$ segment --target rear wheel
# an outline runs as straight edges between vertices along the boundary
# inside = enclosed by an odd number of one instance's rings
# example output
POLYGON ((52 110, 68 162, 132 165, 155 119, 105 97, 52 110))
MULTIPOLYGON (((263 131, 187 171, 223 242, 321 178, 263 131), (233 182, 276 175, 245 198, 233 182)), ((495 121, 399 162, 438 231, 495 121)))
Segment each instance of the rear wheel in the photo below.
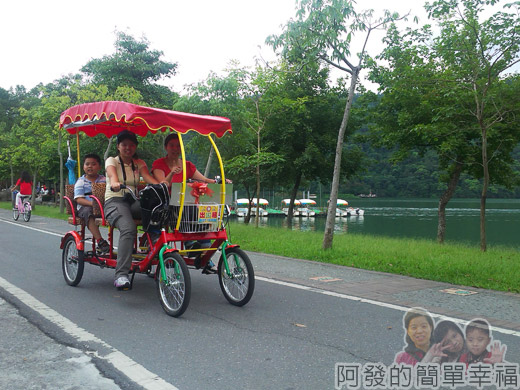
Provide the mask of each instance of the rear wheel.
POLYGON ((78 249, 74 237, 70 236, 66 239, 63 249, 62 256, 62 269, 63 273, 66 283, 72 286, 78 285, 81 280, 83 274, 84 268, 84 251, 78 249))
POLYGON ((220 286, 223 293, 227 300, 232 304, 236 306, 242 306, 249 302, 254 291, 255 280, 254 277, 254 271, 250 260, 246 253, 237 247, 226 249, 226 257, 229 268, 229 275, 226 269, 223 256, 221 256, 218 266, 218 274, 220 286))
POLYGON ((168 315, 175 317, 182 315, 187 308, 189 304, 191 293, 191 278, 187 267, 182 257, 176 252, 170 252, 163 256, 166 278, 162 278, 160 266, 158 264, 156 280, 158 295, 164 310, 168 315))
POLYGON ((16 222, 18 220, 19 216, 19 211, 17 207, 15 205, 15 208, 13 208, 13 218, 16 222))
POLYGON ((31 217, 31 208, 30 203, 26 202, 25 204, 24 202, 24 212, 23 217, 25 222, 29 222, 31 217))

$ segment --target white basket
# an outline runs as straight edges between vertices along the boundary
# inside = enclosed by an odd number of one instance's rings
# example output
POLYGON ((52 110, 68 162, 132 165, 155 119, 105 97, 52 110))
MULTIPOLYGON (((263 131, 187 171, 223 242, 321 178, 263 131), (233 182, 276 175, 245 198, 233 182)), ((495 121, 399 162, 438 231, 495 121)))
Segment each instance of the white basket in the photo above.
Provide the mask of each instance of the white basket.
MULTIPOLYGON (((179 232, 188 233, 211 232, 215 232, 219 230, 221 218, 225 205, 204 203, 205 204, 192 204, 184 206, 179 227, 179 232)), ((180 209, 179 206, 172 206, 172 216, 170 226, 172 230, 176 228, 180 209)))

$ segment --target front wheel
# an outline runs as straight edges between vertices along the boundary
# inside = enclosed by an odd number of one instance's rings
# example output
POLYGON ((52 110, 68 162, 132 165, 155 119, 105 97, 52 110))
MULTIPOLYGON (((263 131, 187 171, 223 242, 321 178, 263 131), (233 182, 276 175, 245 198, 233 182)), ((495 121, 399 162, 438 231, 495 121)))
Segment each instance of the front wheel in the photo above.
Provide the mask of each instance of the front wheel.
POLYGON ((226 258, 228 265, 229 273, 226 269, 224 260, 224 256, 221 256, 218 266, 218 274, 220 286, 223 293, 227 300, 232 304, 236 306, 242 306, 249 302, 253 294, 255 285, 254 272, 250 259, 244 251, 236 247, 226 250, 226 258))
POLYGON ((16 205, 14 209, 13 207, 13 218, 16 222, 18 220, 19 216, 19 211, 17 206, 16 205))
POLYGON ((83 274, 84 268, 84 251, 78 249, 74 237, 70 236, 66 239, 63 249, 62 256, 62 269, 63 273, 66 283, 72 286, 77 286, 80 282, 83 274))
POLYGON ((157 268, 157 274, 156 279, 158 295, 162 306, 165 312, 169 315, 174 317, 178 317, 183 314, 188 307, 191 295, 191 280, 189 271, 182 257, 176 252, 168 252, 163 257, 166 278, 163 280, 160 264, 157 268))
POLYGON ((25 222, 29 222, 31 217, 31 208, 30 203, 24 203, 24 212, 23 217, 25 222))

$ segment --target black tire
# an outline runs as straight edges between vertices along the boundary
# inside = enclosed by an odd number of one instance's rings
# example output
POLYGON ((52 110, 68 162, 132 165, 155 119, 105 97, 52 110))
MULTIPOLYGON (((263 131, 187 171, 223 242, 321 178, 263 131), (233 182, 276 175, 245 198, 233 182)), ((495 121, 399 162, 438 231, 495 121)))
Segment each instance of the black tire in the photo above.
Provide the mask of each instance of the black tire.
POLYGON ((15 208, 13 208, 13 218, 16 222, 19 218, 19 211, 17 207, 15 205, 15 208))
POLYGON ((163 257, 166 274, 166 280, 162 280, 160 265, 158 265, 156 277, 157 291, 162 307, 167 314, 174 317, 178 317, 182 315, 188 307, 191 295, 191 280, 189 271, 182 257, 176 252, 165 253, 163 257))
POLYGON ((23 217, 25 222, 29 222, 31 217, 31 213, 30 204, 26 203, 24 203, 24 212, 23 217))
POLYGON ((230 271, 230 275, 227 274, 222 255, 218 265, 218 274, 220 286, 223 293, 227 300, 232 304, 236 306, 242 306, 248 303, 253 294, 255 284, 254 271, 250 260, 246 253, 239 248, 235 247, 226 250, 226 256, 230 271))
POLYGON ((66 240, 63 248, 62 257, 62 269, 63 273, 66 283, 72 286, 77 286, 81 281, 84 269, 84 251, 78 250, 74 237, 70 236, 66 240))

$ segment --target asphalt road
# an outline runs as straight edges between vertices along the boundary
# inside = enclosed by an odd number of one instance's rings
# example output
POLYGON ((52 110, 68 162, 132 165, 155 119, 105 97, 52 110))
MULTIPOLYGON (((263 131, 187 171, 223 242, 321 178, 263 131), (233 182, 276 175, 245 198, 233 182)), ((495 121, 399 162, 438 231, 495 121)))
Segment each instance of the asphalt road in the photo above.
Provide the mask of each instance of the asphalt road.
POLYGON ((146 276, 137 274, 133 291, 119 292, 112 286, 113 271, 87 265, 79 287, 68 287, 62 276, 60 238, 71 227, 64 222, 33 216, 30 222, 13 222, 8 211, 0 209, 0 277, 46 307, 40 311, 31 308, 16 292, 0 288, 0 295, 20 309, 21 314, 56 341, 89 353, 102 375, 113 380, 123 389, 147 387, 147 380, 128 373, 144 373, 152 377, 159 388, 200 389, 334 389, 335 363, 341 362, 365 364, 370 362, 390 365, 403 346, 402 318, 407 306, 422 306, 435 313, 466 321, 474 317, 485 317, 496 327, 492 335, 508 347, 506 358, 510 362, 520 362, 520 309, 520 296, 473 289, 477 294, 470 296, 452 296, 438 291, 451 286, 423 281, 249 252, 257 275, 255 294, 249 303, 241 309, 230 305, 221 293, 216 275, 202 275, 198 270, 191 270, 192 294, 190 305, 181 318, 172 318, 164 313, 157 297, 155 282, 146 276), (364 290, 362 286, 374 286, 364 290))

